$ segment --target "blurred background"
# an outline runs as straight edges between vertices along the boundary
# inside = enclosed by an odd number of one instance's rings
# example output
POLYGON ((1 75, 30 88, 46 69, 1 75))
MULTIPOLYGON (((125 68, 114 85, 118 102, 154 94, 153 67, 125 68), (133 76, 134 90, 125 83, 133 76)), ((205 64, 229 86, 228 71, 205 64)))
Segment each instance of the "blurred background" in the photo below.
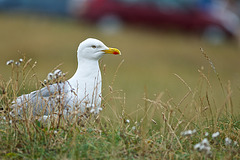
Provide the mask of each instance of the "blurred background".
MULTIPOLYGON (((185 80, 188 85, 194 89, 199 83, 199 74, 198 69, 202 70, 208 76, 213 88, 216 87, 216 96, 220 89, 220 85, 214 72, 200 51, 201 46, 211 59, 220 75, 225 88, 229 79, 232 84, 232 88, 235 94, 239 96, 240 88, 240 75, 239 71, 240 65, 240 51, 239 46, 240 24, 240 0, 33 0, 0 0, 0 77, 7 81, 11 73, 11 67, 5 64, 10 59, 17 60, 25 55, 27 58, 31 58, 38 63, 35 70, 40 80, 45 79, 48 73, 56 66, 61 63, 60 69, 68 73, 66 78, 70 78, 74 73, 77 67, 76 52, 79 43, 89 37, 97 38, 105 43, 108 47, 115 47, 121 50, 123 56, 114 56, 106 55, 101 61, 101 66, 107 65, 103 75, 103 84, 104 92, 108 92, 110 84, 116 90, 122 90, 126 97, 126 106, 133 108, 144 101, 142 99, 145 94, 154 99, 159 93, 164 92, 167 99, 172 96, 177 102, 185 95, 188 90, 186 86, 174 74, 176 73, 185 80), (117 73, 115 81, 114 76, 118 66, 124 60, 117 73)), ((238 106, 240 102, 235 102, 238 106)), ((234 98, 239 99, 236 95, 234 98)))

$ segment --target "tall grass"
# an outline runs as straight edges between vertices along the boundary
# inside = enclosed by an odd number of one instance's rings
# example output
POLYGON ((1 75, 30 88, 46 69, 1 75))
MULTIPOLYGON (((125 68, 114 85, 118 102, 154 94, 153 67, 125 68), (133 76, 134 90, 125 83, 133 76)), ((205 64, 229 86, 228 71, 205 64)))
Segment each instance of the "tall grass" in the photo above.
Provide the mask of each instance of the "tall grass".
MULTIPOLYGON (((153 99, 149 98, 147 88, 145 90, 144 97, 142 97, 143 103, 140 102, 135 111, 131 113, 127 112, 126 107, 131 107, 126 105, 126 96, 124 91, 115 89, 114 84, 117 74, 117 70, 108 88, 104 88, 103 106, 104 110, 98 115, 85 114, 74 119, 69 120, 62 116, 52 116, 45 120, 29 116, 27 113, 23 113, 22 118, 10 116, 12 101, 20 95, 29 92, 28 86, 35 85, 35 89, 39 89, 44 83, 38 79, 34 69, 37 64, 24 58, 21 63, 13 63, 9 64, 12 73, 9 81, 0 80, 0 102, 1 108, 0 131, 0 155, 1 159, 209 159, 240 159, 240 153, 239 145, 240 139, 240 123, 239 114, 234 114, 234 108, 236 108, 232 102, 233 93, 231 87, 231 83, 223 84, 218 73, 213 63, 202 49, 203 54, 213 70, 217 78, 222 91, 222 99, 216 99, 214 90, 208 77, 209 71, 204 69, 203 67, 198 70, 199 74, 198 84, 195 88, 191 88, 189 84, 178 74, 174 74, 179 80, 179 85, 184 85, 187 90, 178 102, 166 92, 162 92, 153 99)), ((103 71, 106 66, 102 66, 103 71)))

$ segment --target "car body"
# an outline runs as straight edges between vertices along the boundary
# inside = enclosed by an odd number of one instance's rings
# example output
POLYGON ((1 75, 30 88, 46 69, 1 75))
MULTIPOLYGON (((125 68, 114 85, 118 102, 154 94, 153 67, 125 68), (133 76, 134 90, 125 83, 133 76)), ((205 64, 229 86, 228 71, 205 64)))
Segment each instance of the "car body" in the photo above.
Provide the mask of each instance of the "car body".
POLYGON ((64 16, 68 14, 67 5, 68 7, 68 0, 0 0, 0 11, 15 12, 20 12, 37 13, 49 15, 49 14, 54 15, 59 15, 64 16))
POLYGON ((222 19, 218 18, 211 13, 211 11, 203 10, 199 8, 193 3, 187 3, 183 0, 182 1, 172 0, 171 1, 165 0, 89 0, 85 2, 84 8, 78 8, 78 10, 74 12, 76 16, 80 18, 84 18, 93 22, 99 22, 107 17, 114 17, 120 21, 129 23, 145 25, 164 28, 170 28, 181 29, 186 31, 190 31, 204 33, 208 31, 221 31, 221 34, 225 33, 224 34, 229 37, 235 37, 235 32, 228 28, 232 27, 227 27, 229 24, 226 25, 222 19))

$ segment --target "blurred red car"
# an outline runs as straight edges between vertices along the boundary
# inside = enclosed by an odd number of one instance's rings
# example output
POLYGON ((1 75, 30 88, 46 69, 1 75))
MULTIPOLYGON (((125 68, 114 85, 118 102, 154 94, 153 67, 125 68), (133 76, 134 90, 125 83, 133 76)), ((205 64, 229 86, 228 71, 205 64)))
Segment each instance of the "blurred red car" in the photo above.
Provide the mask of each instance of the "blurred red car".
POLYGON ((197 7, 192 3, 184 3, 178 0, 174 1, 174 0, 169 1, 167 0, 87 0, 84 5, 75 12, 78 17, 84 18, 91 21, 99 23, 106 22, 108 26, 115 22, 127 22, 136 24, 151 25, 149 26, 182 29, 186 31, 191 31, 198 32, 202 33, 207 36, 217 36, 221 38, 221 36, 228 37, 235 37, 235 31, 232 31, 230 26, 221 19, 214 16, 208 12, 202 10, 197 7))

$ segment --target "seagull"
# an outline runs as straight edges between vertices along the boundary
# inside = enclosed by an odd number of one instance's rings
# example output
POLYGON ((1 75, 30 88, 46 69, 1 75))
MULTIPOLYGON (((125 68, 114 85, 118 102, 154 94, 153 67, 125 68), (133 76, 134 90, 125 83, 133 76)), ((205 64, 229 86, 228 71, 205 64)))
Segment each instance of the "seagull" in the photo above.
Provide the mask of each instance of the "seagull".
POLYGON ((12 115, 20 115, 20 117, 23 113, 32 114, 33 116, 42 115, 49 115, 52 113, 60 112, 65 115, 68 115, 72 113, 78 113, 83 114, 87 109, 91 113, 98 114, 102 110, 101 105, 101 93, 102 83, 101 72, 99 66, 99 60, 102 56, 106 54, 121 55, 121 52, 115 48, 111 48, 107 47, 104 43, 99 40, 92 38, 88 38, 79 44, 77 51, 77 56, 78 66, 76 71, 74 75, 68 80, 62 82, 58 82, 50 85, 47 85, 42 89, 31 92, 31 93, 22 95, 16 98, 16 100, 12 102, 12 115))

